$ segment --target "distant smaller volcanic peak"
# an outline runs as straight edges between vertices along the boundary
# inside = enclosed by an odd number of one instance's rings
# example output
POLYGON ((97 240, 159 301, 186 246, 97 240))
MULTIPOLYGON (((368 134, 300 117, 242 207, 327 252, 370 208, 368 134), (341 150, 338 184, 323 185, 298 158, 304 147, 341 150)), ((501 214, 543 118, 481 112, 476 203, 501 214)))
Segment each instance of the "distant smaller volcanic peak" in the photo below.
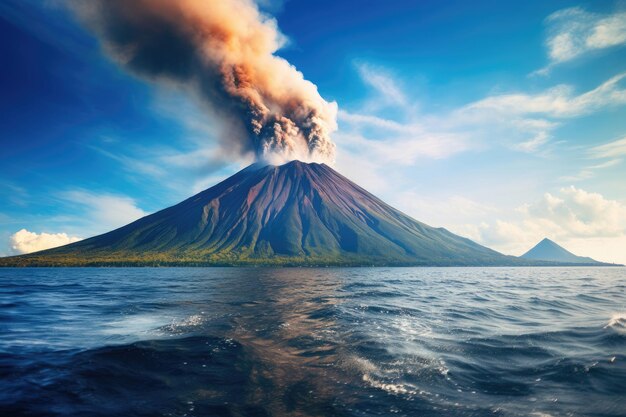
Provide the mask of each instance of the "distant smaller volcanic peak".
POLYGON ((594 265, 603 264, 589 257, 584 257, 575 255, 548 238, 545 238, 526 253, 521 256, 521 258, 532 260, 550 261, 564 263, 594 265))

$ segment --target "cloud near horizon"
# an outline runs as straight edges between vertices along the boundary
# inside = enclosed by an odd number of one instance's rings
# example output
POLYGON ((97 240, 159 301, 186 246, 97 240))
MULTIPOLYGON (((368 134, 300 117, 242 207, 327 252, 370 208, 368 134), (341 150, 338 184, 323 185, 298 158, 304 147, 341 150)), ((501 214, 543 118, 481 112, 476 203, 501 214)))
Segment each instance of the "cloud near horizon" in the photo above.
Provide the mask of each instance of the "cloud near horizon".
POLYGON ((73 234, 76 234, 87 237, 107 232, 123 226, 149 214, 137 206, 135 200, 129 197, 105 193, 100 194, 80 189, 59 193, 61 203, 71 208, 73 215, 69 216, 51 217, 47 222, 56 224, 55 228, 63 230, 70 230, 70 232, 50 233, 36 233, 24 228, 9 236, 8 245, 10 254, 24 254, 72 243, 84 239, 73 234))
POLYGON ((13 254, 26 254, 65 245, 82 240, 82 238, 74 236, 69 236, 65 233, 38 233, 29 231, 25 229, 22 229, 10 236, 9 246, 13 254))
POLYGON ((545 237, 551 238, 560 244, 586 249, 576 254, 595 257, 599 260, 610 262, 626 262, 623 245, 626 240, 626 203, 608 199, 598 193, 589 192, 573 186, 561 188, 558 193, 545 193, 542 198, 532 203, 527 203, 517 209, 518 219, 498 219, 492 222, 484 222, 478 225, 466 225, 466 229, 457 231, 479 242, 509 254, 520 255, 529 249, 545 237), (603 242, 601 246, 592 247, 582 243, 586 241, 603 242))

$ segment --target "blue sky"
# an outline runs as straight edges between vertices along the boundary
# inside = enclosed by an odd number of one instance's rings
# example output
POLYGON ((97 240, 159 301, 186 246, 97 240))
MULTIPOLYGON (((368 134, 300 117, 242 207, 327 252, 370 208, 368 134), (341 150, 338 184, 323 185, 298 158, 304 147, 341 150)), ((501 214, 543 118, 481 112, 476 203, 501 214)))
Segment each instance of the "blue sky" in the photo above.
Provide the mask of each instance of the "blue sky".
MULTIPOLYGON (((546 235, 578 254, 626 264, 626 2, 531 1, 523 2, 472 1, 390 1, 384 2, 291 0, 282 3, 265 1, 258 7, 275 18, 288 43, 277 52, 314 83, 324 99, 338 103, 338 130, 332 136, 337 146, 336 169, 398 208, 427 224, 444 227, 508 254, 519 255, 546 235)), ((61 1, 10 0, 0 3, 0 51, 3 57, 0 73, 0 254, 8 255, 101 233, 177 202, 212 185, 251 162, 246 158, 222 155, 217 140, 217 124, 191 96, 174 87, 145 81, 128 73, 103 51, 98 40, 74 18, 61 1)))

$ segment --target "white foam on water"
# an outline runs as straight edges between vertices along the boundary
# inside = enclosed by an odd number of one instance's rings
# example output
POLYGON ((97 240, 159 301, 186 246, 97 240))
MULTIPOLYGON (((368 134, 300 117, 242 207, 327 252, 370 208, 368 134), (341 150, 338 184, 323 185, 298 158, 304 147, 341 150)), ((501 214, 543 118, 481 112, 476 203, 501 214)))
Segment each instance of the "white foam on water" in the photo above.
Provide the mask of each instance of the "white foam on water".
POLYGON ((368 374, 364 374, 362 378, 364 382, 368 383, 371 387, 377 388, 392 394, 415 395, 422 394, 422 392, 415 387, 408 384, 394 383, 385 383, 378 380, 374 378, 368 374))
POLYGON ((355 370, 362 373, 367 373, 378 372, 379 368, 375 364, 369 360, 361 357, 355 356, 351 356, 344 361, 347 368, 355 370))
POLYGON ((620 333, 626 334, 626 313, 622 312, 618 313, 614 313, 609 321, 606 326, 604 326, 605 329, 610 328, 620 333))
MULTIPOLYGON (((361 374, 361 379, 370 386, 396 395, 401 395, 414 396, 418 395, 423 396, 432 394, 426 391, 419 389, 416 385, 398 381, 407 370, 407 366, 412 363, 414 366, 414 361, 407 360, 396 361, 383 368, 364 358, 355 356, 351 356, 344 361, 344 366, 361 374)), ((437 371, 445 376, 448 371, 442 361, 436 363, 428 361, 419 363, 425 367, 430 367, 434 366, 437 371)))
POLYGON ((104 328, 101 331, 102 334, 110 336, 137 336, 148 333, 166 324, 170 321, 170 318, 156 315, 128 315, 121 319, 106 323, 104 328))
POLYGON ((161 327, 160 330, 175 334, 185 333, 191 331, 196 327, 201 325, 206 322, 206 317, 202 314, 197 314, 191 315, 179 320, 172 320, 171 323, 161 327))
POLYGON ((405 315, 395 319, 391 321, 391 325, 394 329, 396 331, 403 335, 403 337, 410 336, 417 338, 428 338, 432 337, 433 333, 432 328, 425 324, 410 316, 405 315))
POLYGON ((121 319, 106 323, 100 333, 109 336, 129 336, 140 337, 149 335, 150 337, 168 335, 175 335, 189 332, 205 322, 206 318, 203 313, 190 315, 182 318, 171 317, 173 315, 128 315, 121 319))

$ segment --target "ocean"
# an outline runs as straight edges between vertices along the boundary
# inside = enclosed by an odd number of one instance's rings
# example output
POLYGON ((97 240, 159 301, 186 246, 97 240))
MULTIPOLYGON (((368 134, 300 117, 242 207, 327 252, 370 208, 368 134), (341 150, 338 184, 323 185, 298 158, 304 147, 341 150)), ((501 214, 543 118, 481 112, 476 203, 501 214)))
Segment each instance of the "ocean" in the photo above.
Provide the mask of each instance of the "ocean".
POLYGON ((626 268, 575 268, 66 268, 0 269, 0 416, 28 416, 590 416, 626 416, 626 268))

